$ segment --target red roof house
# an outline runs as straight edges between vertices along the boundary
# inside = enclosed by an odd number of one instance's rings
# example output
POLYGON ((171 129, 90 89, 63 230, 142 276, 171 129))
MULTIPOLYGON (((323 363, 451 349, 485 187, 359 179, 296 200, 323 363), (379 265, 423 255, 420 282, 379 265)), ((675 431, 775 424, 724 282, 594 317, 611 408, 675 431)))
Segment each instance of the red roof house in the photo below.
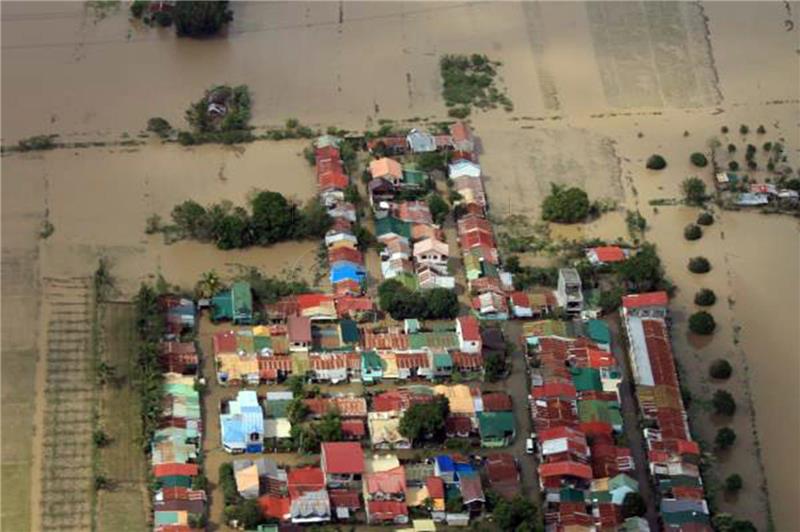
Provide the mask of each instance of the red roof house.
POLYGON ((164 463, 162 464, 157 464, 153 467, 154 475, 157 478, 172 476, 196 476, 198 473, 198 467, 196 464, 182 463, 164 463))
POLYGON ((486 393, 482 395, 483 408, 485 412, 512 411, 512 402, 511 397, 509 394, 502 392, 495 392, 493 393, 486 393))
POLYGON ((289 519, 291 511, 291 499, 288 497, 283 497, 272 495, 264 495, 258 498, 258 505, 264 517, 283 521, 289 519))
POLYGON ((364 454, 360 444, 353 442, 323 442, 321 446, 321 466, 326 475, 351 475, 364 473, 364 454))
POLYGON ((544 478, 567 476, 580 478, 586 480, 591 480, 593 477, 592 469, 588 465, 571 461, 561 461, 563 462, 547 463, 539 465, 539 475, 544 478))
POLYGON ((628 309, 648 307, 667 307, 669 299, 666 291, 660 291, 656 292, 653 292, 637 294, 630 294, 622 297, 622 304, 624 308, 628 309))

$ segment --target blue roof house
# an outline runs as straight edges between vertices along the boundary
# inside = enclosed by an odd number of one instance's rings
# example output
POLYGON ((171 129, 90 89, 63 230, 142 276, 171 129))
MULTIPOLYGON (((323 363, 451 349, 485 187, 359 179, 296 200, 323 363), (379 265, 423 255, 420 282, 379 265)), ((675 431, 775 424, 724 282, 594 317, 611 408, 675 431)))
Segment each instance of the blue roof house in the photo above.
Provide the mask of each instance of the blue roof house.
POLYGON ((259 453, 263 451, 264 429, 264 415, 255 391, 251 390, 243 390, 238 392, 237 398, 222 405, 220 419, 222 446, 228 453, 259 453))
POLYGON ((346 280, 350 280, 361 283, 365 277, 366 273, 363 266, 353 263, 345 261, 340 261, 335 263, 331 266, 330 279, 331 283, 335 283, 346 280))

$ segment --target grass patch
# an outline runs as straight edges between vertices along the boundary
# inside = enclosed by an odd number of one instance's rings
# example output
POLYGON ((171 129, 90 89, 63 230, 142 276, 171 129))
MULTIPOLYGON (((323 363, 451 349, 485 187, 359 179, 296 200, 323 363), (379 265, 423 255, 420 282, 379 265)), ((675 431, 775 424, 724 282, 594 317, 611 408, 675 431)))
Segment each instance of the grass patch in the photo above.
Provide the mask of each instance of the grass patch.
POLYGON ((472 54, 471 56, 463 55, 444 55, 440 61, 440 71, 443 82, 443 88, 442 95, 449 110, 449 115, 458 118, 464 118, 469 115, 473 106, 483 110, 501 107, 508 112, 513 111, 513 104, 504 90, 499 89, 496 82, 497 68, 502 64, 496 61, 492 61, 484 54, 472 54))

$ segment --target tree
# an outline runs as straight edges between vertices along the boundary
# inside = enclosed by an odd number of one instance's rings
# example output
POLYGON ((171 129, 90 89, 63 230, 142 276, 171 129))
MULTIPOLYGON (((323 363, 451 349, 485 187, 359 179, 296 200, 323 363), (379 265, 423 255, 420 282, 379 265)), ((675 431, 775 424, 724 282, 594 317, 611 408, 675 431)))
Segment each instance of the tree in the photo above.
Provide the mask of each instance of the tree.
POLYGON ((730 153, 735 153, 737 149, 738 148, 734 145, 736 144, 729 143, 727 147, 727 151, 730 153))
POLYGON ((654 288, 659 284, 663 277, 663 269, 655 248, 652 244, 644 244, 638 253, 632 256, 617 266, 617 270, 622 279, 632 285, 639 291, 646 291, 654 288))
POLYGON ((691 153, 690 161, 696 166, 701 168, 707 166, 708 161, 704 154, 699 152, 691 153))
POLYGON ((769 152, 771 151, 773 146, 771 142, 765 142, 762 147, 764 151, 769 152))
POLYGON ((621 303, 621 299, 624 294, 623 288, 615 287, 610 290, 601 291, 599 298, 598 303, 603 312, 607 314, 617 310, 621 303))
POLYGON ((312 238, 316 239, 324 237, 327 231, 331 228, 333 221, 327 210, 316 198, 312 198, 307 202, 302 211, 299 222, 295 227, 294 234, 294 238, 312 238))
POLYGON ((298 424, 304 421, 309 412, 309 408, 305 403, 302 397, 296 397, 287 405, 287 417, 292 424, 298 424))
POLYGON ((236 208, 232 213, 224 215, 214 225, 212 229, 217 247, 223 250, 238 249, 246 247, 250 245, 252 241, 251 234, 251 226, 249 218, 246 212, 241 208, 236 208))
POLYGON ((739 165, 737 161, 730 161, 728 165, 730 171, 736 171, 739 169, 739 165))
POLYGON ((261 191, 254 196, 251 201, 252 215, 251 222, 256 242, 263 245, 268 245, 286 239, 294 234, 296 223, 298 219, 296 206, 287 201, 285 197, 279 193, 271 191, 261 191))
POLYGON ((694 301, 696 305, 703 306, 712 306, 716 301, 716 296, 713 290, 705 288, 703 288, 696 293, 694 297, 694 301))
POLYGON ((221 286, 219 277, 215 270, 211 270, 203 273, 195 288, 195 292, 198 298, 211 298, 217 293, 221 286))
POLYGON ((689 319, 689 328, 692 333, 700 335, 709 335, 713 333, 716 327, 715 321, 712 315, 705 311, 699 311, 691 315, 689 319))
POLYGON ((256 499, 244 499, 231 509, 226 509, 226 515, 229 520, 238 520, 239 526, 247 530, 255 530, 264 520, 261 510, 256 499))
POLYGON ((510 501, 503 499, 499 499, 492 513, 493 519, 500 531, 507 532, 526 532, 536 530, 536 524, 538 521, 537 509, 533 502, 521 496, 517 496, 510 501))
POLYGON ((449 206, 445 200, 438 194, 434 192, 432 192, 427 196, 426 201, 434 222, 440 225, 444 222, 450 210, 449 206))
POLYGON ((431 152, 422 153, 417 156, 417 165, 420 170, 427 173, 436 170, 444 172, 446 171, 448 162, 448 155, 444 152, 435 151, 431 152))
POLYGON ((357 246, 359 250, 364 251, 377 244, 377 240, 373 234, 363 225, 357 224, 353 228, 353 234, 357 240, 357 246))
POLYGON ((757 129, 757 133, 760 134, 764 134, 766 131, 765 127, 763 125, 759 125, 757 129))
POLYGON ((720 450, 724 450, 729 448, 735 443, 737 436, 734 430, 728 427, 723 427, 718 430, 715 439, 715 444, 716 448, 720 450))
POLYGON ((195 490, 205 491, 208 486, 208 480, 205 474, 201 472, 197 476, 193 477, 192 482, 192 489, 195 490))
POLYGON ((166 138, 172 132, 172 127, 166 119, 159 117, 153 117, 148 120, 147 125, 147 130, 155 133, 162 138, 166 138))
POLYGON ((706 211, 699 214, 696 223, 703 226, 708 226, 712 225, 714 221, 714 217, 711 213, 706 211))
POLYGON ((415 403, 407 409, 400 421, 399 428, 400 434, 412 441, 412 443, 430 439, 440 441, 444 435, 445 421, 450 412, 449 401, 445 396, 437 395, 432 402, 424 403, 415 403))
POLYGON ((379 305, 382 310, 388 313, 395 319, 415 318, 428 319, 453 319, 458 315, 459 307, 457 295, 454 291, 443 288, 435 288, 423 291, 411 291, 400 282, 393 278, 382 283, 378 288, 379 305))
POLYGON ((302 376, 298 375, 292 375, 286 380, 286 384, 292 393, 294 398, 300 398, 304 397, 305 380, 302 376))
POLYGON ((338 412, 331 410, 326 413, 320 422, 314 424, 314 430, 319 437, 320 441, 325 442, 340 441, 343 439, 343 435, 341 423, 341 418, 338 412))
POLYGON ((717 415, 732 416, 735 414, 736 408, 736 403, 731 394, 725 390, 717 390, 714 394, 712 400, 712 404, 717 415))
POLYGON ((706 258, 701 256, 697 256, 690 259, 688 263, 688 269, 693 273, 701 274, 709 272, 711 268, 710 262, 706 258))
POLYGON ((700 239, 702 236, 702 231, 701 227, 695 224, 688 224, 684 229, 684 238, 687 240, 692 241, 700 239))
POLYGON ((730 129, 726 126, 723 126, 721 127, 721 131, 723 134, 727 134, 729 130, 730 129))
POLYGON ((94 475, 94 485, 95 491, 99 491, 110 487, 110 483, 109 479, 102 474, 99 473, 94 475))
POLYGON ((730 378, 732 371, 732 366, 727 360, 723 359, 717 359, 712 362, 709 368, 709 373, 712 378, 717 379, 724 380, 730 378))
POLYGON ((743 486, 743 482, 742 477, 738 474, 732 474, 725 479, 724 485, 725 491, 731 493, 735 493, 741 490, 743 486))
POLYGON ((565 187, 551 183, 551 194, 545 198, 542 208, 542 218, 547 221, 563 223, 573 223, 584 220, 589 215, 590 204, 588 196, 584 190, 576 187, 565 187))
POLYGON ((173 16, 178 36, 199 37, 214 35, 220 30, 223 25, 232 20, 233 16, 229 9, 227 0, 217 1, 184 1, 176 2, 173 12, 173 16))
POLYGON ((667 163, 663 156, 656 154, 652 154, 647 160, 646 164, 646 168, 653 170, 660 170, 664 169, 667 165, 667 163))
POLYGON ((187 200, 182 203, 174 207, 171 213, 172 220, 181 232, 187 237, 205 241, 208 237, 206 230, 207 224, 207 213, 205 208, 198 203, 192 200, 187 200))
POLYGON ((484 368, 484 375, 486 380, 493 383, 503 377, 506 371, 506 361, 503 353, 490 353, 485 357, 484 368))
POLYGON ((357 185, 350 183, 346 188, 344 192, 344 200, 356 206, 360 206, 362 203, 362 199, 359 191, 357 185))
POLYGON ((108 435, 101 429, 96 429, 93 433, 93 442, 96 448, 100 448, 105 447, 110 441, 108 435))
POLYGON ((749 128, 747 125, 743 124, 739 127, 740 134, 745 135, 749 132, 749 128))
POLYGON ((695 176, 684 179, 682 183, 682 189, 686 203, 690 205, 702 205, 706 199, 706 191, 705 184, 702 180, 695 176))
POLYGON ((646 504, 641 495, 637 492, 630 492, 625 495, 622 506, 622 513, 624 518, 643 516, 646 512, 646 504))

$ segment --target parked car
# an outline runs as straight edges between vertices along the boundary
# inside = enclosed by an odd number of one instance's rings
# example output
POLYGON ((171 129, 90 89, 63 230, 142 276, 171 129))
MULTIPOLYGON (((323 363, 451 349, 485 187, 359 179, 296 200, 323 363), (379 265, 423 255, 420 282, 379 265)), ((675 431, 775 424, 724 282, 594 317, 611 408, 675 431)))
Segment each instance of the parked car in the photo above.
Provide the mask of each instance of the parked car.
POLYGON ((526 441, 526 454, 533 454, 534 452, 534 440, 531 438, 527 438, 526 441))

